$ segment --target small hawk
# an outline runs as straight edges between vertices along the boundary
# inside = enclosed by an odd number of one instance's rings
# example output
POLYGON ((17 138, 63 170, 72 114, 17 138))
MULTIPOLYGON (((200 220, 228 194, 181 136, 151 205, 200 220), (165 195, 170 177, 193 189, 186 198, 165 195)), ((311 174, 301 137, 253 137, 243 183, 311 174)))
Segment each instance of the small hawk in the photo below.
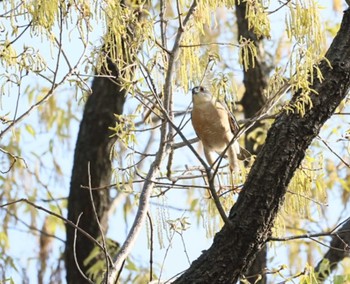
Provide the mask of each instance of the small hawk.
MULTIPOLYGON (((225 104, 219 101, 203 86, 197 86, 192 89, 192 98, 193 102, 192 117, 192 123, 195 131, 203 145, 205 156, 210 166, 212 167, 216 159, 214 153, 221 155, 238 131, 239 127, 237 122, 225 104)), ((238 159, 244 160, 246 157, 236 140, 227 150, 225 154, 228 158, 231 172, 239 172, 238 159)))

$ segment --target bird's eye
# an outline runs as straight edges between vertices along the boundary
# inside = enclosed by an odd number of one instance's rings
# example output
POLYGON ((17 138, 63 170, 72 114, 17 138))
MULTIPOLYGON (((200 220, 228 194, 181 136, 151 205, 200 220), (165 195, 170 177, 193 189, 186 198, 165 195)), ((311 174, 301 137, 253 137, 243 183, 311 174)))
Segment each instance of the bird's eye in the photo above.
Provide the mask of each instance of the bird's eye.
POLYGON ((205 87, 201 86, 197 86, 193 88, 192 91, 193 94, 203 93, 207 91, 206 90, 205 87))

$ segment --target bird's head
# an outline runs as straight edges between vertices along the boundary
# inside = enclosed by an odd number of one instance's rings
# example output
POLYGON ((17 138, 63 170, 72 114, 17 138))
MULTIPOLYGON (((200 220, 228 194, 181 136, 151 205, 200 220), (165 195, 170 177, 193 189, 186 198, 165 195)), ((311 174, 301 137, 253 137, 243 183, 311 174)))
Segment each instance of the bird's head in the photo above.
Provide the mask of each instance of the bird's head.
POLYGON ((203 86, 197 86, 192 89, 192 98, 194 103, 207 102, 212 100, 212 96, 209 90, 207 89, 203 86))

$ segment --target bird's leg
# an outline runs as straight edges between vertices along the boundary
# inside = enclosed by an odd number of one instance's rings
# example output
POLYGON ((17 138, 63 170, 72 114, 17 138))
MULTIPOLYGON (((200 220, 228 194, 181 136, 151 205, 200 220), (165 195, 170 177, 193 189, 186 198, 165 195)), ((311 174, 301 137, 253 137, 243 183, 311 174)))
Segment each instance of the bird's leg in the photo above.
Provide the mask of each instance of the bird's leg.
MULTIPOLYGON (((217 166, 217 164, 215 164, 216 159, 216 155, 214 155, 215 152, 209 149, 204 147, 204 152, 206 159, 208 163, 211 168, 211 173, 214 173, 214 166, 217 166)), ((217 176, 217 177, 219 184, 219 188, 221 188, 221 184, 219 176, 217 176)))
POLYGON ((235 146, 234 144, 229 147, 227 152, 228 154, 230 171, 231 173, 231 178, 233 175, 233 179, 232 183, 233 185, 233 181, 239 179, 240 175, 240 171, 237 154, 235 150, 235 146))
POLYGON ((235 141, 232 145, 231 147, 233 147, 238 159, 240 160, 244 160, 244 156, 242 152, 241 153, 241 148, 239 144, 238 145, 238 141, 235 141))
MULTIPOLYGON (((216 152, 209 150, 210 149, 204 147, 204 152, 206 159, 209 164, 209 165, 211 168, 211 173, 213 174, 215 171, 214 167, 218 167, 218 163, 215 164, 216 159, 216 155, 213 154, 216 152)), ((218 190, 216 190, 216 192, 220 192, 222 188, 220 177, 220 176, 216 174, 213 178, 217 178, 217 182, 216 184, 215 180, 213 181, 214 183, 215 188, 216 186, 218 182, 218 190)), ((211 197, 214 199, 213 195, 210 190, 209 190, 211 197)), ((209 180, 208 183, 209 185, 209 180)))
POLYGON ((205 147, 204 148, 204 153, 207 161, 210 167, 213 167, 215 160, 215 156, 213 155, 214 153, 213 151, 205 147))
POLYGON ((231 172, 238 172, 239 170, 238 160, 236 152, 234 148, 234 145, 230 146, 227 152, 228 152, 229 163, 231 172))

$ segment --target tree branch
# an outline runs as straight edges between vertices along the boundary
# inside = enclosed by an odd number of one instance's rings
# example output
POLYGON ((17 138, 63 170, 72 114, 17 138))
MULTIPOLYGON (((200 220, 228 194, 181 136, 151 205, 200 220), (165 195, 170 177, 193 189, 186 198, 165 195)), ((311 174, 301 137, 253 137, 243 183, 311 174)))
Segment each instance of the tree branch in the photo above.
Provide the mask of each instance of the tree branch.
MULTIPOLYGON (((252 66, 247 70, 243 70, 245 91, 241 102, 243 107, 244 117, 247 119, 252 119, 265 110, 264 115, 267 115, 269 109, 263 109, 269 107, 266 101, 266 96, 264 95, 264 91, 267 86, 268 74, 268 70, 266 61, 266 57, 264 53, 263 43, 262 39, 258 39, 254 32, 248 28, 248 19, 246 18, 247 8, 247 3, 241 2, 240 4, 236 3, 236 12, 238 31, 238 40, 242 37, 253 41, 257 51, 257 55, 254 60, 255 64, 248 64, 252 66)), ((255 283, 260 278, 259 283, 262 284, 266 283, 266 274, 262 274, 263 269, 266 267, 266 257, 267 251, 265 246, 259 253, 256 259, 245 276, 250 283, 255 283)), ((252 138, 249 134, 253 132, 258 128, 262 128, 264 124, 260 121, 257 121, 251 128, 247 130, 245 137, 245 148, 254 155, 257 155, 261 147, 256 147, 256 144, 259 137, 252 138)), ((265 129, 259 133, 262 135, 267 130, 265 129)))
MULTIPOLYGON (((151 166, 146 179, 140 196, 138 209, 132 226, 126 240, 125 241, 120 250, 114 259, 114 263, 107 277, 107 283, 114 284, 119 270, 120 270, 122 264, 131 251, 144 223, 146 218, 149 206, 149 201, 152 191, 154 185, 154 181, 158 175, 160 170, 160 165, 167 154, 170 150, 168 143, 165 143, 167 135, 167 124, 163 123, 161 127, 161 131, 159 147, 154 161, 151 166)), ((195 0, 192 4, 182 24, 182 28, 179 27, 174 43, 174 44, 168 59, 168 67, 166 75, 163 93, 164 100, 163 106, 167 114, 169 111, 172 92, 172 83, 175 65, 175 60, 179 51, 179 45, 183 35, 184 31, 183 27, 185 27, 192 15, 197 5, 197 1, 195 0)))
MULTIPOLYGON (((304 116, 294 113, 284 111, 279 115, 269 131, 265 142, 250 172, 236 203, 231 210, 229 218, 233 226, 225 225, 220 232, 216 234, 212 246, 199 257, 184 274, 177 279, 174 283, 235 283, 241 275, 245 273, 258 252, 265 244, 271 233, 271 229, 278 212, 284 200, 288 185, 296 170, 304 157, 306 150, 317 135, 325 122, 334 112, 337 107, 347 94, 350 87, 350 10, 344 12, 343 20, 339 31, 325 56, 328 61, 323 60, 318 66, 324 77, 322 82, 316 77, 309 79, 313 83, 312 88, 317 93, 311 93, 310 98, 313 107, 307 110, 304 116)), ((297 99, 301 92, 299 91, 292 97, 291 106, 297 99)))
POLYGON ((332 239, 330 243, 330 248, 316 267, 314 271, 318 273, 318 281, 323 282, 336 267, 338 263, 344 259, 345 257, 349 257, 350 235, 350 218, 348 218, 341 228, 336 232, 332 234, 332 239), (326 261, 329 265, 328 269, 322 269, 326 261))

